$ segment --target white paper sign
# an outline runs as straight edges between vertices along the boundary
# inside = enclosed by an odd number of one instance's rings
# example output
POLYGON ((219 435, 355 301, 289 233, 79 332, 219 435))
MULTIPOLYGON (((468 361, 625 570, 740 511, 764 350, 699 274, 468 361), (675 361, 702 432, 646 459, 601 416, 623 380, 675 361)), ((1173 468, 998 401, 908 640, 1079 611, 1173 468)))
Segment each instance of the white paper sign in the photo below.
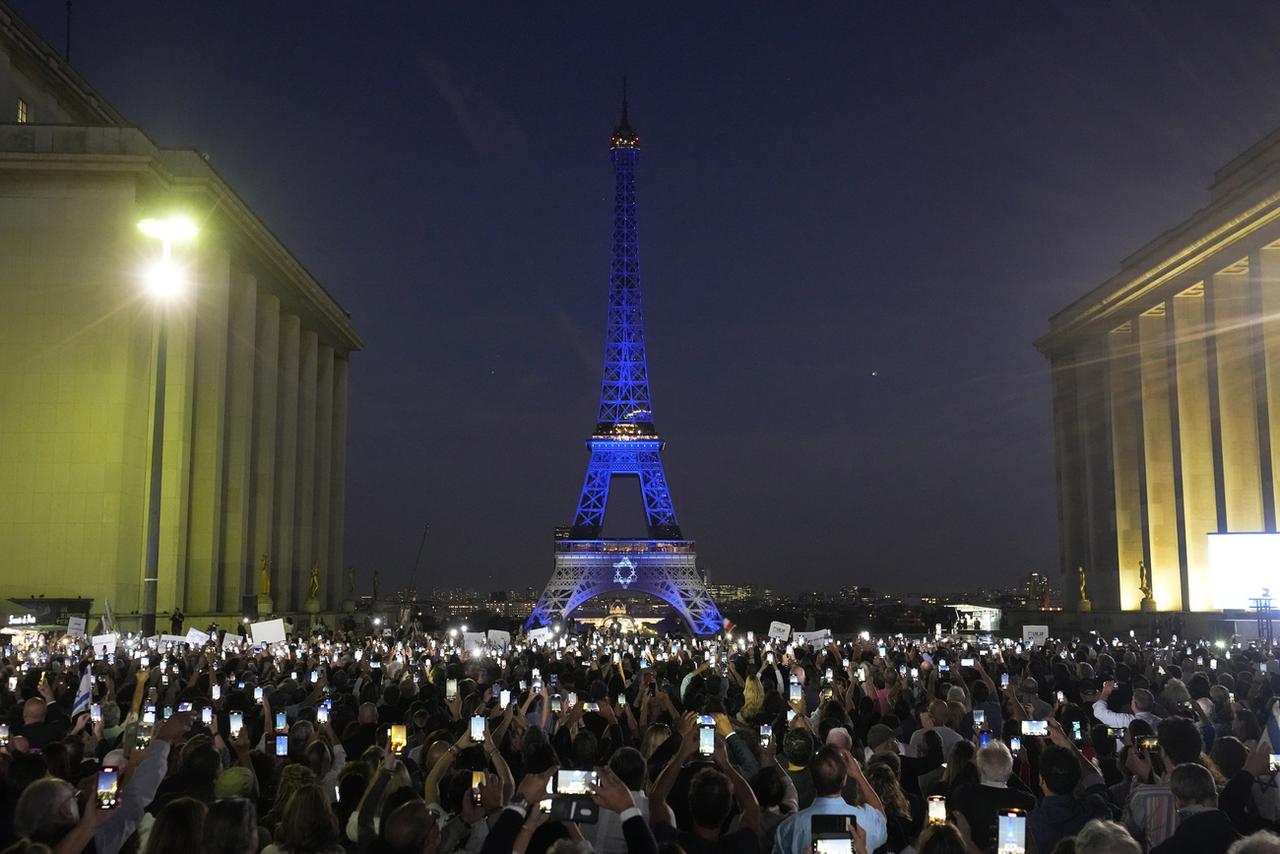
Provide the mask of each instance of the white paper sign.
POLYGON ((159 642, 161 646, 166 643, 171 644, 180 644, 187 643, 187 636, 182 634, 182 636, 171 634, 161 634, 159 637, 159 642))
POLYGON ((1023 630, 1023 643, 1030 646, 1037 646, 1042 645, 1047 641, 1049 634, 1049 629, 1047 625, 1024 625, 1023 630))
POLYGON ((274 643, 283 642, 287 640, 283 619, 276 619, 251 623, 250 628, 251 636, 255 645, 268 645, 274 643))
POLYGON ((69 616, 66 634, 73 637, 83 637, 86 633, 86 619, 83 617, 69 616))
POLYGON ((114 633, 92 636, 92 647, 96 655, 103 655, 115 652, 118 639, 118 635, 114 633))
POLYGON ((820 629, 822 630, 808 631, 795 634, 794 641, 797 645, 825 643, 831 639, 832 633, 830 629, 820 629))
POLYGON ((488 642, 498 649, 505 650, 510 646, 511 638, 510 632, 502 630, 489 630, 487 634, 488 642))
POLYGON ((207 633, 193 627, 189 629, 185 638, 186 642, 194 648, 201 647, 208 642, 210 635, 207 633))
POLYGON ((228 631, 223 636, 221 644, 224 649, 237 650, 242 646, 242 639, 238 634, 228 631))
POLYGON ((790 638, 792 631, 792 625, 778 621, 773 621, 770 625, 768 635, 771 639, 785 641, 790 638))
POLYGON ((487 639, 485 633, 481 632, 464 632, 462 635, 462 646, 464 650, 469 650, 484 646, 487 639))
POLYGON ((553 634, 553 630, 549 627, 540 627, 529 630, 527 637, 530 644, 536 646, 545 644, 551 641, 553 634))

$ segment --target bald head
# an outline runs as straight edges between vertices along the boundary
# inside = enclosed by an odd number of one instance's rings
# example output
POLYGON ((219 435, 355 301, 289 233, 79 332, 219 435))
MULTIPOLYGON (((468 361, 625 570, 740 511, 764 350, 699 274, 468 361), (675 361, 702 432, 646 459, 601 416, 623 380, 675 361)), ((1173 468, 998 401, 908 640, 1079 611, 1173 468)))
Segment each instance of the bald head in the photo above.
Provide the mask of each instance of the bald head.
POLYGON ((23 720, 26 725, 38 724, 45 721, 47 710, 47 706, 44 699, 37 697, 33 697, 25 701, 23 705, 23 720))
POLYGON ((375 724, 378 720, 378 711, 375 704, 366 702, 360 705, 358 712, 359 723, 364 724, 375 724))

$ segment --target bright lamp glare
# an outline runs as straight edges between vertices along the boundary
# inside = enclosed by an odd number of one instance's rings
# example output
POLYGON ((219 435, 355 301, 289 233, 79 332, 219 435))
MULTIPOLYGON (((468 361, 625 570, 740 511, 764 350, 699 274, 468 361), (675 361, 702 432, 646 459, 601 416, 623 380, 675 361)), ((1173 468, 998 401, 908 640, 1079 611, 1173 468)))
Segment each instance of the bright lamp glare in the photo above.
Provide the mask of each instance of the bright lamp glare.
POLYGON ((139 222, 138 227, 147 237, 175 242, 184 242, 194 239, 198 232, 198 228, 193 221, 184 216, 175 215, 162 219, 148 218, 139 222))
POLYGON ((166 300, 175 298, 182 291, 184 279, 182 270, 170 260, 161 258, 151 263, 147 268, 144 275, 147 291, 153 296, 159 299, 166 300))

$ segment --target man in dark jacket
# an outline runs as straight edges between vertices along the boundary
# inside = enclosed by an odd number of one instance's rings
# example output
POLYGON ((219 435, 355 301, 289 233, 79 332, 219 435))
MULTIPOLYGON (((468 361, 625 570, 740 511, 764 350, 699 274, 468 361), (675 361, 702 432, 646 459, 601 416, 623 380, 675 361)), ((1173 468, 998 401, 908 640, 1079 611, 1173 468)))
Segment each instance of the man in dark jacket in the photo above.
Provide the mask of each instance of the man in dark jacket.
POLYGON ((1206 768, 1194 763, 1185 763, 1175 767, 1170 775, 1170 787, 1177 809, 1178 821, 1176 830, 1167 840, 1151 849, 1150 854, 1224 854, 1235 840, 1240 837, 1227 814, 1218 807, 1218 794, 1213 776, 1206 768))
POLYGON ((1031 813, 1028 819, 1028 830, 1035 840, 1037 851, 1052 852, 1061 839, 1075 836, 1092 819, 1108 820, 1113 818, 1107 799, 1107 790, 1104 779, 1097 769, 1065 738, 1070 747, 1061 746, 1055 736, 1055 744, 1043 750, 1039 764, 1040 785, 1044 795, 1042 802, 1031 813), (1084 785, 1081 797, 1076 797, 1076 790, 1083 780, 1084 785))

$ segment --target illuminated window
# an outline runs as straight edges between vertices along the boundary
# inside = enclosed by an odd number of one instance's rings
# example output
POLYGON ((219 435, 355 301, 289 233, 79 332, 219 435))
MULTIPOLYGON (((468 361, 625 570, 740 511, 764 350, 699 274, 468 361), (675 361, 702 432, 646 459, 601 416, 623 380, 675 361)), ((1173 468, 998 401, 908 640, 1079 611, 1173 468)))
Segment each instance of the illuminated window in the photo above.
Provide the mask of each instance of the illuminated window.
POLYGON ((27 123, 31 120, 30 113, 30 108, 27 102, 22 98, 18 98, 17 105, 17 123, 27 123))

